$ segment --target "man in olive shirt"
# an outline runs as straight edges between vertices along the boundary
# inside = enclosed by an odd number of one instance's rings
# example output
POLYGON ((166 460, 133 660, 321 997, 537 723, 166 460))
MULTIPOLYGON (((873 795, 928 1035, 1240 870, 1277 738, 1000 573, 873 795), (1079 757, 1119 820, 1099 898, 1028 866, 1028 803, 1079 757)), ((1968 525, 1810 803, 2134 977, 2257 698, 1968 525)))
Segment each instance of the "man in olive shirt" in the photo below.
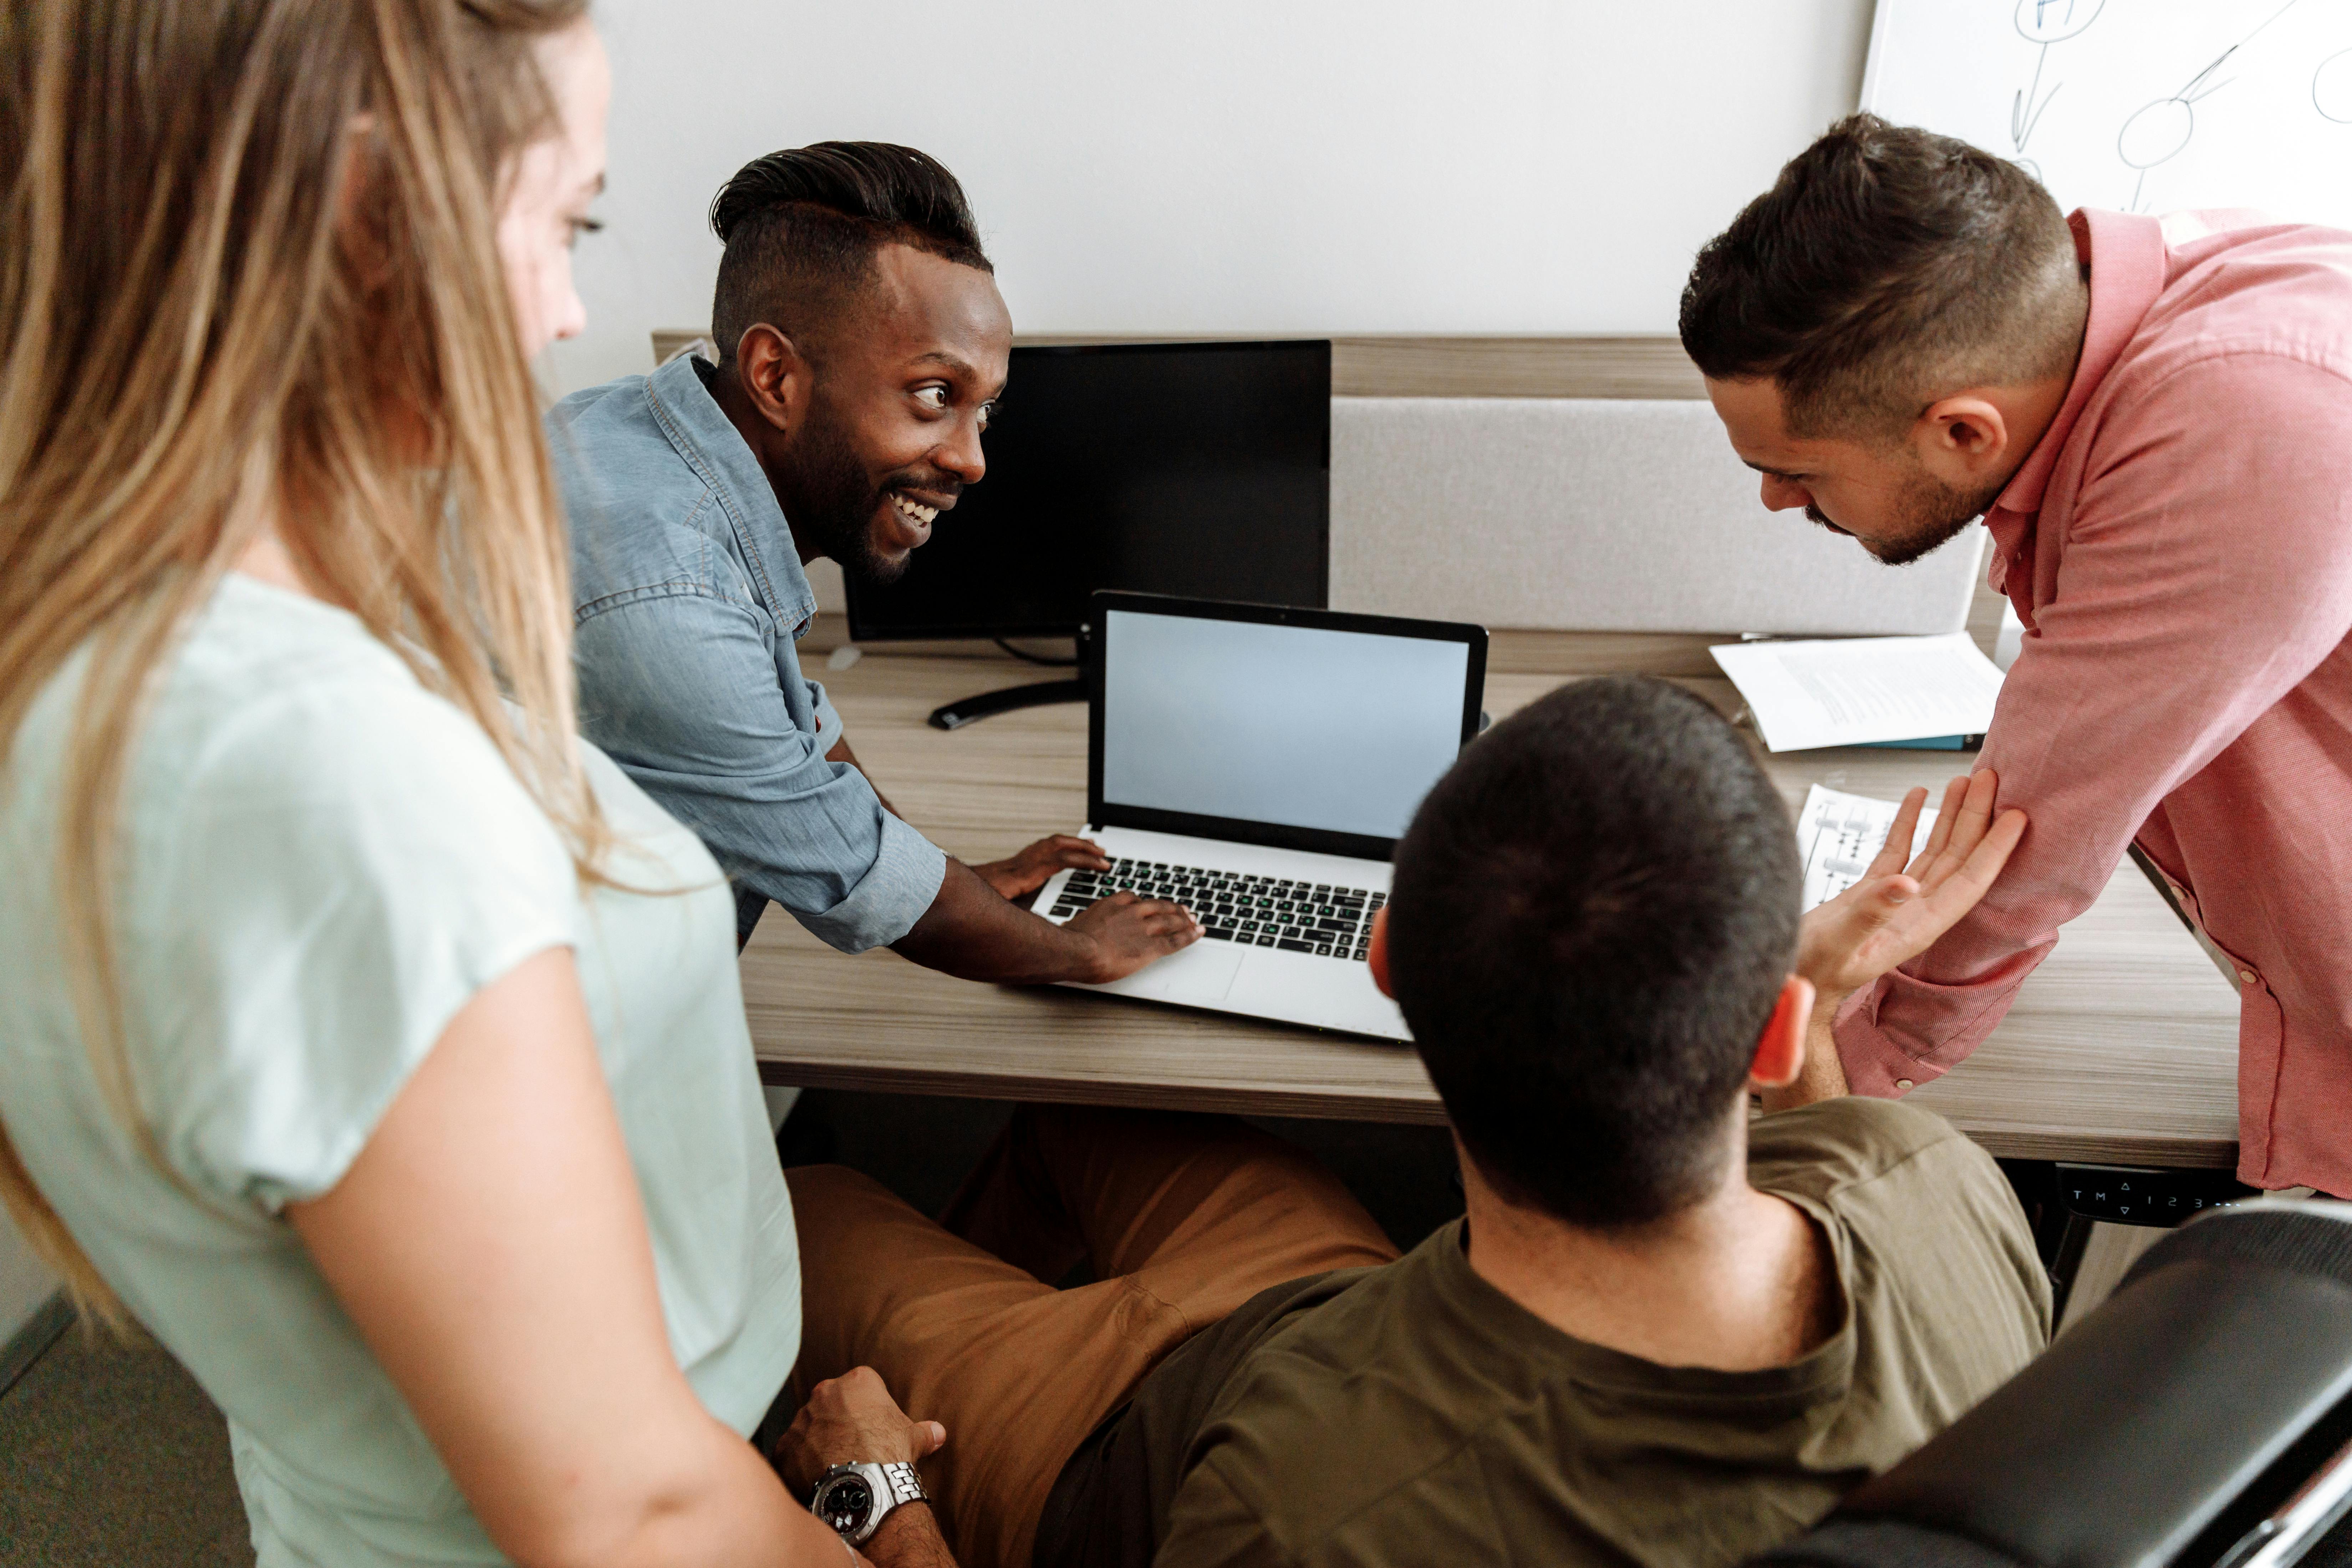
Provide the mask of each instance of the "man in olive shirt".
MULTIPOLYGON (((1728 1564, 1793 1535, 2017 1372, 2047 1341, 2050 1294, 2022 1214, 1990 1159, 1927 1111, 1849 1099, 1749 1117, 1748 1097, 1794 1085, 1837 1000, 1929 943, 1980 898, 2024 829, 2016 813, 1993 820, 1993 778, 1956 781, 1928 849, 1906 872, 1899 854, 1799 925, 1800 870, 1785 807, 1738 736, 1706 705, 1659 681, 1579 682, 1494 729, 1432 792, 1401 846, 1372 971, 1399 1000, 1454 1127, 1469 1212, 1402 1258, 1312 1163, 1234 1123, 1026 1111, 940 1229, 843 1173, 793 1173, 808 1304, 801 1385, 868 1363, 912 1415, 944 1422, 949 1442, 923 1472, 966 1568, 1396 1564, 1452 1561, 1728 1564), (1097 1282, 1057 1292, 1055 1236, 1083 1240, 1097 1282)), ((1908 845, 1916 796, 1895 829, 1908 845)))

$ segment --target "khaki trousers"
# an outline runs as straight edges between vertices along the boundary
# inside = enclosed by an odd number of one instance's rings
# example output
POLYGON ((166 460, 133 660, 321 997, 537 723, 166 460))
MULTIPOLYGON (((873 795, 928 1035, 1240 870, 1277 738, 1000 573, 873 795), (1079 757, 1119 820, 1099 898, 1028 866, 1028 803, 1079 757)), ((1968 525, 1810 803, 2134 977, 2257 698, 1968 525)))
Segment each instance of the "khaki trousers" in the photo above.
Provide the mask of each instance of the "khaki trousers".
POLYGON ((787 1173, 798 1228, 805 1321, 795 1392, 863 1364, 876 1368, 909 1417, 941 1421, 949 1441, 920 1470, 961 1568, 1027 1568, 1042 1506, 1068 1456, 1169 1352, 1264 1289, 1304 1275, 1393 1261, 1397 1250, 1339 1180, 1301 1150, 1228 1117, 1024 1106, 936 1224, 867 1178, 836 1166, 806 1167, 787 1173), (1087 1258, 1097 1282, 1062 1291, 1051 1284, 1087 1258))

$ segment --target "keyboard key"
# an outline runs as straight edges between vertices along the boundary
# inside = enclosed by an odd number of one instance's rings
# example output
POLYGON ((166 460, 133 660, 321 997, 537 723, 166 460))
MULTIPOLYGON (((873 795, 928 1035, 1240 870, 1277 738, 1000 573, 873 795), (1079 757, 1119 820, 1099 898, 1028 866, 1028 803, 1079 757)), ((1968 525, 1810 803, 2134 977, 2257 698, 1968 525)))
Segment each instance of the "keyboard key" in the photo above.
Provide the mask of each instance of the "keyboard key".
POLYGON ((1276 939, 1270 933, 1261 932, 1256 938, 1257 945, 1269 947, 1276 944, 1276 939))
POLYGON ((1235 941, 1236 932, 1228 927, 1208 926, 1203 929, 1204 938, 1224 942, 1235 941))
POLYGON ((1346 919, 1326 916, 1316 921, 1317 927, 1322 930, 1352 933, 1356 927, 1356 921, 1351 919, 1346 919))
POLYGON ((1316 952, 1315 944, 1286 938, 1276 940, 1275 945, 1283 950, 1312 954, 1316 952))

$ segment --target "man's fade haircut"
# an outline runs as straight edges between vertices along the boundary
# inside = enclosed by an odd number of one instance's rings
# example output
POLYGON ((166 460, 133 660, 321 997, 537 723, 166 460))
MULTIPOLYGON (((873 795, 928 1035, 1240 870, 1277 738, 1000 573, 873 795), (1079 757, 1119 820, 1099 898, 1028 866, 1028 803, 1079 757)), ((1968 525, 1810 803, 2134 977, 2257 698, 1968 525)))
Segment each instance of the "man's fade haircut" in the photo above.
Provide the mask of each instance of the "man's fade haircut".
POLYGON ((1387 942, 1391 984, 1457 1135, 1498 1196, 1585 1228, 1619 1229, 1658 1220, 1699 1202, 1720 1184, 1753 1055, 1796 957, 1801 878, 1790 815, 1741 736, 1702 700, 1658 679, 1619 676, 1580 682, 1549 695, 1475 741, 1423 803, 1395 855, 1387 942))
POLYGON ((1780 384, 1792 436, 1898 437, 1935 398, 1970 385, 2000 385, 2064 374, 2072 366, 2080 307, 2079 263, 2066 219, 2048 192, 2022 168, 1952 138, 1858 113, 1840 121, 1783 168, 1774 184, 1699 252, 1680 302, 1682 346, 1711 380, 1770 379, 1780 384))
POLYGON ((917 149, 882 142, 829 142, 765 154, 744 166, 716 194, 709 223, 724 247, 714 298, 712 331, 722 358, 731 359, 745 330, 765 321, 799 341, 818 336, 840 303, 873 279, 875 254, 886 244, 902 244, 992 274, 965 195, 956 178, 936 160, 917 149))

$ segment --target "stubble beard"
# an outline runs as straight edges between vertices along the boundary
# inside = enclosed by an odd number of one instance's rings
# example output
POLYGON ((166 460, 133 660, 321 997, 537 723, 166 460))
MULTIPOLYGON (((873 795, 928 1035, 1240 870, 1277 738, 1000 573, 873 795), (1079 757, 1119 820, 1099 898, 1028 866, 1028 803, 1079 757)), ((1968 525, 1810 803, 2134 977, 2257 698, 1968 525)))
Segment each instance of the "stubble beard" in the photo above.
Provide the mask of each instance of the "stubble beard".
POLYGON ((835 561, 845 575, 869 586, 887 586, 905 575, 912 555, 891 561, 876 551, 873 519, 886 502, 883 492, 874 486, 846 435, 820 400, 816 401, 790 454, 802 493, 796 513, 789 519, 798 544, 814 544, 818 553, 835 561))
MULTIPOLYGON (((1963 491, 1924 471, 1917 471, 1906 483, 1895 504, 1889 531, 1864 543, 1864 550, 1883 564, 1898 567, 1914 563, 1948 543, 1991 507, 2000 492, 1998 485, 1979 492, 1963 491)), ((1831 523, 1816 507, 1808 505, 1807 515, 1817 523, 1831 523)))

